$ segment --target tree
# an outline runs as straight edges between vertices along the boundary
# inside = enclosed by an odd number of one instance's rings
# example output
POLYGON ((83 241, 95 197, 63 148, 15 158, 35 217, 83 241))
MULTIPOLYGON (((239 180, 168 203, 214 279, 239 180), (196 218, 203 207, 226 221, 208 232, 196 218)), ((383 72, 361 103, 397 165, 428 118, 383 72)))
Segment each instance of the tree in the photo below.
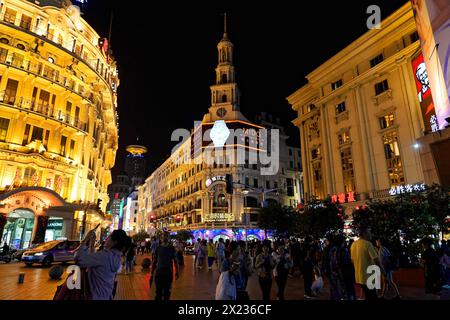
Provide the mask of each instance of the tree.
POLYGON ((282 206, 274 203, 262 209, 259 215, 258 223, 258 227, 266 231, 266 234, 269 230, 273 231, 275 236, 288 236, 295 233, 297 231, 298 219, 298 214, 294 212, 291 208, 282 206))
POLYGON ((146 239, 150 238, 150 235, 148 233, 144 231, 140 231, 140 232, 132 236, 132 238, 135 242, 139 242, 146 241, 146 239))
POLYGON ((317 198, 313 198, 306 206, 305 211, 299 215, 298 231, 301 236, 311 236, 316 239, 324 238, 328 233, 342 233, 344 226, 344 213, 342 207, 338 204, 332 202, 329 198, 323 201, 318 200, 317 198))
POLYGON ((353 213, 353 229, 356 230, 362 226, 370 227, 374 236, 387 240, 392 245, 391 250, 396 251, 400 255, 404 255, 403 265, 408 264, 417 264, 419 255, 421 249, 418 240, 425 238, 425 237, 438 238, 439 233, 443 233, 448 232, 450 222, 447 217, 450 215, 449 208, 449 191, 434 184, 424 192, 419 192, 403 194, 387 200, 370 202, 366 208, 358 210, 353 213))

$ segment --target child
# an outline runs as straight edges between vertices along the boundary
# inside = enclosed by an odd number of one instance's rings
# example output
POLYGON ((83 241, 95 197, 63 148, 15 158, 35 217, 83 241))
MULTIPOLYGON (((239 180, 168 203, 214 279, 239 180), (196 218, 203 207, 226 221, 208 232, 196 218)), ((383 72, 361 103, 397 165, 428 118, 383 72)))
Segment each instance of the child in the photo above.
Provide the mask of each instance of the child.
POLYGON ((320 293, 322 292, 324 285, 323 278, 319 267, 315 265, 314 268, 314 281, 311 288, 312 293, 316 296, 320 293))

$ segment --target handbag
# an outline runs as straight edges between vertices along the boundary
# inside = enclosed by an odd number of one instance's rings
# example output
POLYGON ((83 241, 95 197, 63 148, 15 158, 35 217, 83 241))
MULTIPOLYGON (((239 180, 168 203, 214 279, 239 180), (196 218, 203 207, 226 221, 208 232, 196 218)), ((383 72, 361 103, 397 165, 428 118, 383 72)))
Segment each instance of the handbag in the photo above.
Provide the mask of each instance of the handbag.
POLYGON ((85 300, 91 300, 92 297, 91 294, 87 271, 87 268, 81 268, 80 271, 81 289, 68 289, 67 282, 71 275, 68 276, 66 280, 62 285, 58 286, 54 296, 53 300, 57 301, 61 301, 78 300, 76 301, 85 300))

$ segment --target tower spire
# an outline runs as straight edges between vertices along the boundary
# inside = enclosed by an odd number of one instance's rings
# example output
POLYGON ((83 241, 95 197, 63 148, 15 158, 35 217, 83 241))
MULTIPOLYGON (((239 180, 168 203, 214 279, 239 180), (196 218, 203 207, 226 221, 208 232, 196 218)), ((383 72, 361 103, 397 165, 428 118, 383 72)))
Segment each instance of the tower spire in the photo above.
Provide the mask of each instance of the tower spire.
POLYGON ((224 16, 224 33, 223 37, 226 38, 228 38, 227 33, 227 14, 225 11, 224 16))

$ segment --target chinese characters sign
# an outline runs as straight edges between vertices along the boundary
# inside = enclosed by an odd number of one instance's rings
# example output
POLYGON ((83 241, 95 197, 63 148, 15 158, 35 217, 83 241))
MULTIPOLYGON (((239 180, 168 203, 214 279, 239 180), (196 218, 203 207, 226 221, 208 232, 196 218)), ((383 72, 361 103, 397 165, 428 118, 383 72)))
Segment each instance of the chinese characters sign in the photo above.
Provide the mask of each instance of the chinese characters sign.
POLYGON ((332 203, 338 203, 342 204, 345 203, 349 203, 356 202, 355 198, 355 194, 354 192, 351 192, 347 193, 343 193, 336 195, 332 195, 331 198, 332 203))
POLYGON ((205 215, 204 222, 230 222, 234 221, 234 215, 231 213, 210 213, 205 215))
POLYGON ((392 196, 411 193, 416 192, 421 192, 426 190, 426 185, 424 184, 416 184, 412 185, 408 184, 409 185, 404 185, 393 187, 390 189, 389 194, 392 196))

